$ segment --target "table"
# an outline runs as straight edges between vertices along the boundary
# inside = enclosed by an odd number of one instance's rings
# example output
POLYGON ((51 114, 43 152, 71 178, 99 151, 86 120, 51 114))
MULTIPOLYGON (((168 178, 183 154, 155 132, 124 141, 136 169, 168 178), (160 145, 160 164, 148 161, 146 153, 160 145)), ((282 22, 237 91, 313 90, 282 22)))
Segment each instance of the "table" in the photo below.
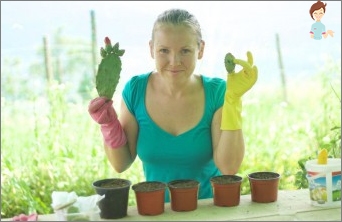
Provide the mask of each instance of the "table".
MULTIPOLYGON (((226 221, 230 220, 241 221, 341 221, 341 206, 333 207, 320 207, 311 205, 309 195, 309 189, 304 189, 300 190, 279 190, 277 201, 272 203, 258 203, 252 202, 250 194, 241 196, 239 205, 234 207, 220 207, 213 205, 213 198, 198 200, 198 206, 196 210, 187 212, 176 212, 171 210, 169 202, 165 204, 165 212, 162 214, 154 216, 143 216, 138 214, 136 206, 129 206, 128 209, 127 216, 119 219, 113 219, 110 221, 172 221, 176 220, 189 221, 226 221)), ((55 214, 49 214, 47 215, 38 215, 38 221, 55 221, 55 214)), ((102 219, 102 221, 107 221, 106 219, 102 219)), ((11 219, 4 219, 8 221, 11 219)))

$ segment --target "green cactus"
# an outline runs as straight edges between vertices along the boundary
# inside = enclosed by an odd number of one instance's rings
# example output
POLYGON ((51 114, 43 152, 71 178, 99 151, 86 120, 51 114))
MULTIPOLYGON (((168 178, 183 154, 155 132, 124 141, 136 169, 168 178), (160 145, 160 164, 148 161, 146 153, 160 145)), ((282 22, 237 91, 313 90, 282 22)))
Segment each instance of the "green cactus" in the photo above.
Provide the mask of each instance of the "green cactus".
POLYGON ((69 221, 90 221, 90 220, 89 216, 85 213, 80 213, 79 208, 75 206, 71 206, 67 209, 66 220, 69 221))
POLYGON ((235 68, 235 64, 234 61, 235 57, 230 53, 227 53, 225 57, 224 63, 225 61, 225 67, 228 73, 230 73, 234 72, 235 68))
POLYGON ((79 211, 78 207, 72 206, 70 206, 67 210, 68 215, 70 213, 79 213, 79 211))
POLYGON ((113 47, 110 40, 107 36, 105 39, 105 48, 101 47, 100 52, 102 58, 101 62, 98 67, 96 78, 96 87, 99 97, 105 97, 108 99, 112 99, 116 88, 119 81, 121 69, 122 65, 120 57, 124 54, 125 50, 119 50, 119 43, 116 43, 113 47))

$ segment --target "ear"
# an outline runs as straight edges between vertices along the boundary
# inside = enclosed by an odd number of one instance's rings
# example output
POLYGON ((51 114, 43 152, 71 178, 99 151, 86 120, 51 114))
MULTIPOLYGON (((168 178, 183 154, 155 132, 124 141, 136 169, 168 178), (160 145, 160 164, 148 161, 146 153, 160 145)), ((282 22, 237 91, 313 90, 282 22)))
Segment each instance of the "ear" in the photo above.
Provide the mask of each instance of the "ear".
POLYGON ((204 53, 205 41, 201 40, 199 48, 198 57, 198 59, 202 59, 204 53))
POLYGON ((151 40, 149 41, 150 53, 151 56, 154 60, 154 54, 153 41, 151 40))

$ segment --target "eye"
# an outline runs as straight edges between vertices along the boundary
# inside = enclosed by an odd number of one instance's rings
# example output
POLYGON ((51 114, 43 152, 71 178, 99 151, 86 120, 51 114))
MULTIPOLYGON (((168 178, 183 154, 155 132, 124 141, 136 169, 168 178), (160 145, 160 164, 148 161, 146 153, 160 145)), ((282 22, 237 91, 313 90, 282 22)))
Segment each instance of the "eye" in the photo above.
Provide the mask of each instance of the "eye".
POLYGON ((182 49, 181 53, 184 54, 189 54, 191 51, 192 50, 186 49, 182 49))
POLYGON ((158 51, 162 54, 166 54, 170 51, 167 49, 161 49, 158 51))

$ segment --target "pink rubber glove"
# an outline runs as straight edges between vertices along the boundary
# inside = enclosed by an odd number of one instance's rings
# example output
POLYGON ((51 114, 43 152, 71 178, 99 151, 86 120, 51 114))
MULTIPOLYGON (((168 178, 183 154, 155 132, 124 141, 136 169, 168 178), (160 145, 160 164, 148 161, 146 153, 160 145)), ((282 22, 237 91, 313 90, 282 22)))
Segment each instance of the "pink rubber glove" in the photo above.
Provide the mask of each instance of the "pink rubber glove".
POLYGON ((14 216, 12 219, 12 221, 37 221, 38 219, 38 215, 34 213, 29 215, 21 214, 17 216, 14 216))
POLYGON ((120 147, 126 144, 127 139, 120 123, 117 117, 117 115, 112 105, 114 101, 108 99, 104 97, 98 97, 92 100, 91 99, 88 109, 90 116, 101 126, 101 130, 105 144, 110 148, 115 149, 120 147))

